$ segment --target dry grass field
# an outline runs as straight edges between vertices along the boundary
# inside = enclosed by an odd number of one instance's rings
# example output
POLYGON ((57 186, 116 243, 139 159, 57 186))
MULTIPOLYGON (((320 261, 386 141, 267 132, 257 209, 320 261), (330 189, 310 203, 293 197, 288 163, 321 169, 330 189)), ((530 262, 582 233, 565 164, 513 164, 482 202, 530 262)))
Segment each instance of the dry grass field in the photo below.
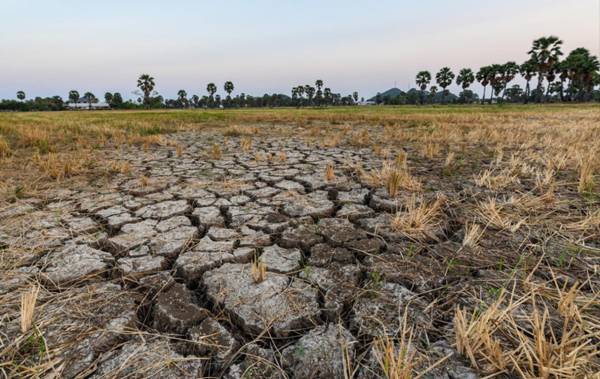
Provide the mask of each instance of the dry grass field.
POLYGON ((57 377, 394 378, 474 378, 479 377, 600 378, 600 110, 596 104, 535 106, 365 107, 309 109, 107 112, 0 113, 0 377, 57 377))

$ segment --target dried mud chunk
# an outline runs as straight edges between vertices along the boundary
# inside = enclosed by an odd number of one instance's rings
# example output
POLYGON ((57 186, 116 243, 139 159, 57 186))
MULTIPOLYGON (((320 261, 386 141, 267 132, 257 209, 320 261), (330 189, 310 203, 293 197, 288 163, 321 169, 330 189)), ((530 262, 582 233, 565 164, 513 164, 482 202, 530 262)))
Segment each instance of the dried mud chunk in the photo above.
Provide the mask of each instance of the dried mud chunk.
POLYGON ((356 341, 350 333, 340 325, 328 324, 317 327, 301 338, 293 345, 283 350, 282 355, 282 362, 284 367, 288 372, 292 373, 294 378, 312 378, 317 379, 344 378, 345 370, 348 364, 351 364, 354 359, 356 341), (350 362, 346 362, 349 358, 350 362))
POLYGON ((279 273, 286 274, 299 270, 301 266, 302 253, 297 249, 286 249, 276 245, 263 248, 263 252, 260 257, 260 261, 266 264, 268 270, 279 273))
POLYGON ((189 342, 186 343, 191 352, 196 355, 203 356, 209 356, 213 358, 213 362, 217 367, 221 367, 233 358, 241 345, 228 330, 212 317, 208 317, 201 322, 200 325, 192 327, 189 332, 189 342))
POLYGON ((47 265, 43 273, 43 278, 47 281, 58 286, 67 285, 79 281, 96 279, 104 275, 110 268, 114 260, 112 255, 103 251, 94 249, 85 245, 71 245, 58 252, 51 253, 46 257, 47 265))
POLYGON ((185 334, 189 328, 200 323, 203 320, 210 315, 209 311, 200 307, 193 303, 192 294, 184 285, 175 282, 168 290, 163 292, 159 295, 153 308, 153 314, 154 318, 153 327, 159 331, 181 334, 185 334))
POLYGON ((419 334, 431 325, 430 317, 424 313, 426 305, 419 299, 415 293, 400 285, 395 283, 384 283, 374 288, 365 290, 355 302, 353 308, 354 315, 350 323, 352 330, 356 330, 359 336, 374 337, 385 335, 396 335, 401 332, 406 307, 408 307, 407 316, 409 317, 408 324, 414 326, 419 334))
POLYGON ((203 275, 203 280, 209 299, 226 310, 245 332, 256 336, 266 329, 272 328, 273 333, 277 336, 284 337, 290 334, 314 325, 318 317, 319 309, 316 290, 309 285, 293 279, 290 285, 288 276, 271 273, 261 282, 255 283, 252 277, 250 264, 225 264, 220 267, 207 272, 203 275))
POLYGON ((132 378, 139 379, 143 378, 164 379, 192 379, 204 377, 204 358, 185 357, 175 352, 171 347, 167 339, 163 338, 154 338, 147 340, 132 340, 123 345, 121 349, 109 352, 103 355, 96 371, 90 378, 96 379, 105 378, 132 378))
POLYGON ((328 199, 328 195, 326 191, 317 191, 304 195, 294 197, 292 201, 284 205, 283 212, 289 216, 294 217, 312 216, 313 217, 328 217, 334 213, 335 207, 333 203, 328 199))
POLYGON ((348 264, 354 263, 355 259, 353 253, 347 249, 339 247, 333 247, 327 244, 324 243, 315 245, 311 249, 311 253, 310 257, 308 261, 311 265, 320 266, 326 266, 333 262, 343 263, 348 264))
POLYGON ((313 225, 299 225, 298 227, 286 229, 282 234, 280 242, 281 246, 289 248, 299 248, 303 250, 309 250, 313 246, 323 241, 323 238, 317 234, 318 228, 313 225))
POLYGON ((148 205, 142 208, 135 212, 135 216, 143 218, 164 219, 179 215, 182 215, 191 211, 191 206, 184 200, 167 200, 159 203, 148 205))

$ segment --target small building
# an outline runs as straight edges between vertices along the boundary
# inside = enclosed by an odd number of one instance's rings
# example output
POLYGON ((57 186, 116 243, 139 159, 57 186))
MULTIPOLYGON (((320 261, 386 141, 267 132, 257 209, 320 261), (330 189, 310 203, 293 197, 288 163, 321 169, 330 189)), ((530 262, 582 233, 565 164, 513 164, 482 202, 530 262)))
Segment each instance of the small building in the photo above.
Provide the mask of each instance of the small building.
POLYGON ((91 103, 91 104, 84 102, 72 103, 71 102, 67 103, 67 109, 78 110, 93 110, 110 109, 110 105, 108 103, 104 102, 91 103))

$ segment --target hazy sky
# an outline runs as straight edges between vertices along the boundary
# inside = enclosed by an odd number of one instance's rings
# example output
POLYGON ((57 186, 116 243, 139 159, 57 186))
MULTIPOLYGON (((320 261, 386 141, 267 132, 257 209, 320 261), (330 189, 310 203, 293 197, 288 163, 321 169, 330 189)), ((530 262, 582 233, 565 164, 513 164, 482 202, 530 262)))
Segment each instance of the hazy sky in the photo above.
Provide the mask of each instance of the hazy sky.
POLYGON ((223 81, 233 80, 236 93, 258 94, 277 92, 289 94, 291 87, 321 79, 334 91, 346 94, 356 90, 365 98, 396 84, 403 89, 413 85, 415 73, 423 68, 434 71, 447 64, 455 71, 465 66, 477 68, 482 65, 510 60, 524 61, 533 38, 554 33, 564 40, 564 52, 582 46, 600 56, 600 0, 522 0, 486 1, 474 0, 432 1, 379 0, 375 1, 333 0, 253 0, 204 1, 104 0, 100 2, 29 0, 0 0, 0 98, 14 98, 16 90, 25 90, 28 97, 58 95, 65 97, 70 89, 94 92, 99 98, 107 91, 119 91, 127 98, 132 97, 138 74, 148 73, 156 77, 157 89, 163 96, 173 97, 181 87, 190 94, 206 95, 206 83, 216 82, 221 93, 223 81))

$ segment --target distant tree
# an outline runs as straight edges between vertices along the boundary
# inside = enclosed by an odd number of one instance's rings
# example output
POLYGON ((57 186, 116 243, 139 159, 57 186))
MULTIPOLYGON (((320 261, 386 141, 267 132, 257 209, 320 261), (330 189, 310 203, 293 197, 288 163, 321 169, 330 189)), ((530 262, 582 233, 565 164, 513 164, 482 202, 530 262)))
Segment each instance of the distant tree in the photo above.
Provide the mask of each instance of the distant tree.
POLYGON ((461 86, 463 90, 467 90, 470 86, 475 80, 475 76, 473 72, 470 68, 465 68, 461 69, 456 79, 456 84, 461 86))
POLYGON ((120 93, 119 92, 115 92, 112 96, 111 106, 118 108, 122 106, 123 104, 123 99, 120 93))
POLYGON ((79 102, 80 96, 79 92, 75 90, 70 90, 68 96, 70 102, 75 104, 79 102))
POLYGON ((507 100, 510 102, 519 102, 521 99, 525 94, 524 92, 518 84, 516 84, 506 90, 507 100))
POLYGON ((297 88, 297 92, 300 104, 301 106, 303 102, 303 96, 305 91, 305 87, 302 85, 300 85, 295 88, 297 88))
POLYGON ((529 100, 530 94, 530 83, 531 79, 535 76, 536 72, 536 67, 534 62, 530 59, 521 64, 519 68, 519 72, 521 76, 525 79, 526 83, 526 87, 523 96, 524 101, 526 104, 529 100))
POLYGON ((234 85, 233 82, 229 81, 226 81, 224 85, 224 90, 227 94, 227 97, 229 101, 231 98, 231 96, 230 96, 234 89, 234 85))
POLYGON ((312 100, 314 96, 315 92, 315 88, 309 85, 304 86, 304 90, 307 95, 309 105, 312 105, 312 100))
POLYGON ((493 103, 493 99, 494 95, 498 96, 501 92, 504 87, 503 82, 503 77, 502 72, 503 66, 499 64, 492 64, 490 67, 490 71, 488 72, 490 85, 491 85, 492 89, 490 97, 490 104, 493 103))
POLYGON ((503 93, 502 98, 504 99, 506 95, 506 90, 508 85, 516 76, 519 72, 519 65, 512 61, 510 61, 502 65, 500 69, 500 73, 502 78, 503 89, 503 93))
POLYGON ((352 99, 353 98, 355 103, 359 102, 358 101, 359 95, 357 91, 354 91, 352 95, 352 99))
POLYGON ((430 102, 433 103, 437 94, 438 89, 436 85, 430 87, 430 102))
POLYGON ((113 100, 113 94, 109 92, 106 92, 104 95, 105 102, 109 105, 111 105, 113 100))
POLYGON ((319 79, 315 81, 316 92, 315 93, 315 100, 317 105, 319 106, 322 104, 323 100, 323 93, 322 89, 323 85, 324 85, 323 80, 319 79))
POLYGON ((88 102, 88 106, 90 110, 91 108, 93 103, 97 102, 97 100, 94 94, 90 92, 85 92, 83 96, 84 99, 87 104, 88 102))
POLYGON ((180 107, 184 107, 187 106, 188 101, 187 98, 187 93, 185 90, 181 89, 177 92, 178 98, 179 99, 177 99, 180 106, 180 107))
POLYGON ((574 96, 577 101, 582 101, 591 99, 593 89, 599 79, 600 63, 597 57, 590 54, 589 50, 582 48, 577 48, 569 53, 563 64, 568 72, 568 78, 570 79, 569 92, 570 96, 574 96))
POLYGON ((215 97, 215 105, 216 107, 220 107, 221 103, 221 96, 217 94, 215 97))
POLYGON ((443 67, 436 75, 436 81, 439 86, 443 89, 443 94, 442 98, 444 103, 447 95, 447 92, 446 88, 450 85, 451 85, 455 77, 455 75, 451 70, 449 67, 443 67))
POLYGON ((563 54, 561 48, 563 42, 558 37, 552 36, 539 38, 534 41, 531 49, 528 53, 533 64, 535 65, 538 77, 537 94, 539 103, 543 98, 543 90, 542 92, 543 80, 549 75, 553 75, 560 58, 563 54))
POLYGON ((324 87, 324 100, 325 104, 329 104, 328 105, 332 103, 332 92, 330 88, 326 87, 325 89, 324 87))
POLYGON ((208 98, 210 106, 211 106, 214 104, 215 100, 214 96, 217 91, 217 88, 215 84, 211 82, 207 86, 207 91, 209 94, 209 98, 208 98))
POLYGON ((198 95, 194 94, 191 98, 192 103, 194 107, 198 107, 199 105, 200 99, 198 95))
POLYGON ((16 93, 17 100, 18 98, 21 101, 25 100, 26 96, 25 92, 21 90, 16 93))
POLYGON ((154 78, 147 74, 142 74, 138 79, 137 83, 137 87, 142 91, 143 95, 143 102, 146 107, 150 106, 151 100, 151 95, 155 87, 155 82, 154 78))
POLYGON ((482 99, 481 98, 482 105, 485 101, 486 93, 486 89, 490 82, 491 77, 493 77, 493 74, 491 66, 484 66, 479 69, 479 70, 476 75, 476 79, 483 87, 483 92, 482 99))
POLYGON ((417 74, 416 79, 416 83, 419 88, 420 88, 421 100, 421 104, 425 103, 424 102, 424 92, 431 81, 431 75, 429 71, 421 71, 417 74))

